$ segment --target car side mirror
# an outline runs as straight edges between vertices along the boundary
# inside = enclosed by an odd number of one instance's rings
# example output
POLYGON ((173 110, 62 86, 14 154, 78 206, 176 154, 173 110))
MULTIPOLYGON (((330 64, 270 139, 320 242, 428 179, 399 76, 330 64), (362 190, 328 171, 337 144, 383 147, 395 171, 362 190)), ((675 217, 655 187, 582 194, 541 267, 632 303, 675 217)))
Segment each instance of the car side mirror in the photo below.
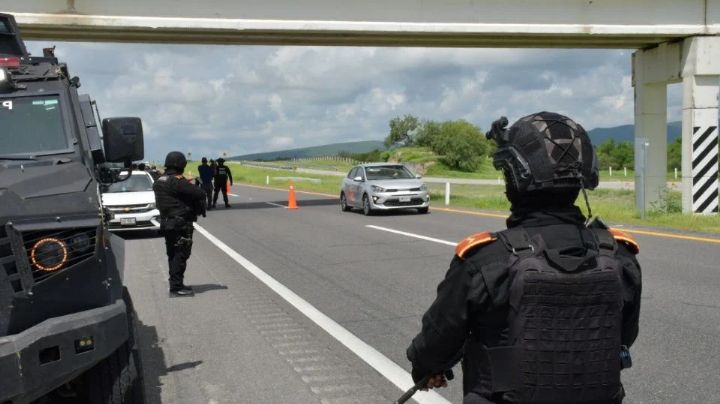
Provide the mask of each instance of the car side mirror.
POLYGON ((361 176, 357 176, 352 179, 356 182, 362 182, 363 180, 363 178, 361 176))
POLYGON ((121 118, 107 118, 102 121, 103 141, 106 161, 111 162, 122 162, 127 164, 132 161, 141 160, 144 158, 144 148, 142 122, 140 118, 130 117, 123 117, 121 118))
POLYGON ((416 179, 420 179, 423 177, 421 175, 417 174, 415 176, 416 179))

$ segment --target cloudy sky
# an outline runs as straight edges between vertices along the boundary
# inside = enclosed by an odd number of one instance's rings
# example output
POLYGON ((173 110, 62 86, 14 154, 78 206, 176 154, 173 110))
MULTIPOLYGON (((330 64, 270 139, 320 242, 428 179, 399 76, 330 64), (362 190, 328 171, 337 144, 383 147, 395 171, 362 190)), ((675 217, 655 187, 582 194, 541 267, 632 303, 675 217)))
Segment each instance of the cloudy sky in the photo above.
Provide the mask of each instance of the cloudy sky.
MULTIPOLYGON (((55 43, 59 57, 68 63, 71 74, 81 76, 82 90, 97 100, 102 116, 138 116, 143 119, 146 141, 146 158, 157 161, 172 149, 212 157, 224 152, 233 155, 360 140, 382 140, 388 133, 388 120, 408 113, 431 120, 465 119, 485 129, 500 115, 507 115, 510 120, 541 110, 557 111, 573 117, 588 129, 633 123, 633 91, 631 86, 630 51, 612 50, 480 49, 305 47, 161 45, 89 43, 55 43)), ((679 86, 671 86, 668 103, 669 120, 680 119, 679 86)), ((47 43, 29 42, 30 53, 39 54, 47 43)))

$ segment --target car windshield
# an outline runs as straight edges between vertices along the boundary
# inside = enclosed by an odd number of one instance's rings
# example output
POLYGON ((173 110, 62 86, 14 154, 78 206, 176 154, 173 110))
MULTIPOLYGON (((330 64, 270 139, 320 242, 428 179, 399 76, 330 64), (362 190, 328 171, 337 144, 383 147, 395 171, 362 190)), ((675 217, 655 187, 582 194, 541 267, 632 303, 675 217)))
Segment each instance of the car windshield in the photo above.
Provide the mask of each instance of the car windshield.
POLYGON ((64 130, 59 98, 55 96, 40 97, 0 98, 0 124, 3 128, 0 132, 0 149, 3 155, 29 155, 46 154, 66 150, 70 147, 64 130))
POLYGON ((135 192, 152 191, 152 182, 149 176, 144 174, 142 175, 132 175, 129 179, 112 184, 107 188, 106 193, 131 192, 135 192))
POLYGON ((411 172, 405 167, 401 165, 391 165, 387 166, 373 166, 365 168, 366 174, 368 180, 381 180, 404 179, 408 179, 415 178, 411 172))

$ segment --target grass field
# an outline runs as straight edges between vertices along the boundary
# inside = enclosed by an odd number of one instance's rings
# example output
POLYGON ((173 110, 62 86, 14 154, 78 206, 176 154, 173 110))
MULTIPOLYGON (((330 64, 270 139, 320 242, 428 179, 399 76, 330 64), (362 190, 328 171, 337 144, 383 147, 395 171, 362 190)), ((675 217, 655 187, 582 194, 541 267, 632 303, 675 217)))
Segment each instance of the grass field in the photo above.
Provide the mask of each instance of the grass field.
MULTIPOLYGON (((635 207, 634 191, 620 190, 596 190, 588 193, 593 213, 608 223, 667 228, 720 234, 720 216, 683 215, 679 211, 680 192, 668 192, 665 206, 658 206, 657 210, 649 212, 643 221, 635 207)), ((295 172, 291 170, 278 170, 246 166, 235 163, 229 163, 236 182, 257 185, 266 185, 266 178, 270 177, 270 187, 286 188, 289 182, 286 178, 297 177, 295 181, 296 189, 335 195, 339 195, 341 178, 334 176, 325 176, 295 172), (320 183, 304 182, 304 178, 320 179, 320 183)), ((506 213, 510 207, 504 195, 504 186, 452 185, 450 207, 481 209, 506 213)), ((428 184, 433 204, 437 206, 444 206, 444 184, 428 184)), ((577 204, 585 211, 584 199, 579 198, 577 204)))

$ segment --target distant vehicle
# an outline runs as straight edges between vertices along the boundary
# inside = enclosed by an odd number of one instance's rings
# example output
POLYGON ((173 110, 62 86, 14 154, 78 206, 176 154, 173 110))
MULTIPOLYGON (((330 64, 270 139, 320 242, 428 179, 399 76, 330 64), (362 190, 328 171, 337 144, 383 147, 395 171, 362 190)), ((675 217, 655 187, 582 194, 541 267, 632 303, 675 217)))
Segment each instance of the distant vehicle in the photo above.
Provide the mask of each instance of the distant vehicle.
MULTIPOLYGON (((109 185, 102 193, 102 204, 110 215, 108 223, 110 231, 147 230, 159 230, 159 218, 160 214, 156 206, 155 196, 152 188, 154 182, 152 177, 149 173, 142 171, 133 171, 131 176, 126 180, 109 185)), ((126 176, 128 172, 121 172, 120 176, 126 176)))
POLYGON ((429 196, 426 185, 420 180, 420 176, 412 173, 408 168, 401 164, 375 163, 370 163, 353 167, 343 181, 340 195, 341 211, 348 211, 354 208, 362 209, 364 215, 370 215, 377 211, 415 208, 421 215, 429 212, 429 196))

